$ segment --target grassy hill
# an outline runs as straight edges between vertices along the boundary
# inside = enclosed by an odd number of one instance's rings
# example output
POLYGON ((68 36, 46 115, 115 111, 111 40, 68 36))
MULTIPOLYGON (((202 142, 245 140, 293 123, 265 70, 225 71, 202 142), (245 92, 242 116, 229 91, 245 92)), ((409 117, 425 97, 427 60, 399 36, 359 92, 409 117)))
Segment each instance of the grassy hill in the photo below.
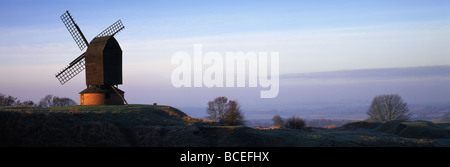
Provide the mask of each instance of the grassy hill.
POLYGON ((392 121, 384 124, 364 121, 350 123, 334 129, 312 128, 305 130, 273 129, 263 130, 240 126, 225 126, 196 119, 190 117, 178 109, 168 106, 141 105, 119 106, 81 106, 38 108, 0 108, 0 146, 155 146, 159 147, 186 146, 202 146, 247 147, 259 146, 263 147, 306 146, 418 146, 450 146, 450 126, 446 124, 437 124, 425 121, 392 121))

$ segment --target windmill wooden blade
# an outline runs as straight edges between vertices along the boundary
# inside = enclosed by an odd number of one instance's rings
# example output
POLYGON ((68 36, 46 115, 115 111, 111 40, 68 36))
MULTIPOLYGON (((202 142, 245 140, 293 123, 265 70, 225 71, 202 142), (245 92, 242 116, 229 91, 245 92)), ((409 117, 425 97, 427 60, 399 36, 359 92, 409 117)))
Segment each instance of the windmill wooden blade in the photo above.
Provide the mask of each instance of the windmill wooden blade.
POLYGON ((125 28, 122 23, 121 20, 119 20, 107 28, 95 37, 115 36, 114 35, 120 31, 125 28))
POLYGON ((66 11, 60 18, 66 27, 81 50, 82 50, 88 46, 89 45, 86 39, 80 29, 75 22, 68 11, 66 11))
POLYGON ((62 85, 64 84, 85 69, 85 53, 84 53, 70 63, 69 65, 57 74, 56 75, 55 77, 59 80, 62 85))

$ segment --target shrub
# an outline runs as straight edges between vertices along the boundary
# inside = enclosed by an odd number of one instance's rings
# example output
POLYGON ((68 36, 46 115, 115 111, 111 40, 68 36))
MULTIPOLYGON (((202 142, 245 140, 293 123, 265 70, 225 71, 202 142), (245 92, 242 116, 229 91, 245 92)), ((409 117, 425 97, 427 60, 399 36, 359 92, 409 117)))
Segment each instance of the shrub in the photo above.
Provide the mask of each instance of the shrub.
POLYGON ((286 128, 293 129, 302 129, 306 127, 306 124, 304 120, 299 117, 295 116, 292 116, 288 118, 285 123, 286 128))

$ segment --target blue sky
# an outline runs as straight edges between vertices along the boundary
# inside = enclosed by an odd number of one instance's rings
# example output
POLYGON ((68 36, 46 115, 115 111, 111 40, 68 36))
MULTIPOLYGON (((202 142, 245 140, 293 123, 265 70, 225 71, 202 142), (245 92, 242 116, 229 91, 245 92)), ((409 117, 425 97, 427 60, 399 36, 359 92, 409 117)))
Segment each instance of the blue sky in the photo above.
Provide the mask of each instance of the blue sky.
POLYGON ((347 0, 335 1, 212 1, 205 0, 185 1, 178 0, 174 1, 66 1, 34 1, 21 0, 17 1, 1 1, 0 13, 2 17, 1 28, 11 27, 48 28, 52 29, 59 28, 58 16, 66 10, 70 10, 77 21, 87 25, 79 25, 83 27, 106 24, 117 17, 125 20, 129 27, 145 27, 146 31, 154 33, 142 37, 160 39, 212 35, 232 33, 300 30, 307 29, 340 28, 394 24, 404 24, 436 21, 440 22, 448 20, 450 16, 448 11, 449 1, 402 0, 394 1, 351 1, 347 0))
MULTIPOLYGON (((194 43, 203 44, 204 52, 215 51, 222 53, 229 51, 274 51, 280 53, 280 74, 289 74, 345 70, 450 65, 450 0, 345 0, 297 1, 235 1, 229 0, 219 1, 201 0, 189 1, 185 0, 137 1, 65 1, 0 0, 0 78, 0 92, 13 95, 23 100, 38 100, 46 94, 52 94, 78 99, 77 93, 85 88, 83 73, 61 86, 53 75, 61 69, 81 53, 59 18, 68 9, 89 41, 100 32, 120 18, 126 28, 115 36, 124 51, 124 83, 122 87, 133 103, 151 103, 156 102, 171 103, 170 96, 163 98, 165 93, 176 97, 181 91, 170 86, 170 75, 175 66, 170 63, 172 54, 178 51, 192 52, 194 43)), ((211 89, 204 99, 211 99, 220 94, 222 90, 211 89)), ((235 95, 236 99, 248 97, 235 95)), ((207 102, 199 101, 194 104, 202 104, 207 102)))
MULTIPOLYGON (((204 44, 219 45, 220 41, 235 43, 235 46, 216 48, 210 50, 224 49, 229 50, 257 50, 262 48, 256 47, 246 47, 245 44, 259 42, 265 48, 284 53, 284 62, 292 62, 291 57, 299 57, 306 62, 309 58, 303 58, 308 54, 321 60, 330 58, 335 59, 339 56, 336 52, 349 53, 342 57, 348 60, 354 58, 349 54, 364 57, 366 47, 375 50, 388 50, 395 54, 399 52, 406 54, 405 48, 429 51, 435 55, 427 55, 427 62, 419 58, 415 58, 405 63, 394 61, 394 65, 381 62, 367 66, 376 68, 383 67, 446 64, 441 60, 449 50, 440 46, 425 46, 421 44, 442 44, 447 39, 450 21, 449 2, 444 1, 332 1, 181 1, 28 1, 0 1, 2 19, 0 26, 2 40, 0 46, 5 47, 16 46, 44 46, 54 44, 63 44, 69 48, 70 37, 59 19, 59 17, 65 10, 69 10, 89 40, 99 32, 118 19, 122 19, 126 27, 123 35, 117 36, 123 45, 132 44, 127 41, 154 44, 150 42, 169 40, 181 41, 188 40, 195 42, 209 42, 204 44), (342 49, 336 48, 346 42, 350 45, 358 44, 364 45, 364 49, 352 48, 344 45, 342 49), (403 43, 403 48, 390 48, 393 43, 403 43), (319 52, 319 48, 329 49, 329 52, 319 52), (286 49, 285 44, 297 45, 286 49), (216 41, 207 41, 201 39, 210 39, 216 41), (423 48, 416 48, 419 44, 423 48), (276 43, 282 46, 272 45, 276 43), (308 48, 298 48, 303 46, 308 48)), ((350 69, 363 67, 353 61, 349 62, 339 62, 340 66, 335 67, 327 64, 318 69, 307 67, 282 70, 283 73, 337 70, 342 69, 346 66, 350 69)), ((34 63, 13 60, 16 55, 5 58, 1 64, 21 64, 34 63)), ((171 56, 164 53, 159 53, 158 56, 171 56)), ((3 58, 6 54, 14 55, 8 52, 1 53, 3 58)), ((290 64, 286 67, 292 68, 297 65, 290 64)), ((381 56, 384 52, 370 56, 381 56)), ((423 57, 416 52, 416 57, 423 57)), ((311 61, 319 61, 311 57, 311 61)))

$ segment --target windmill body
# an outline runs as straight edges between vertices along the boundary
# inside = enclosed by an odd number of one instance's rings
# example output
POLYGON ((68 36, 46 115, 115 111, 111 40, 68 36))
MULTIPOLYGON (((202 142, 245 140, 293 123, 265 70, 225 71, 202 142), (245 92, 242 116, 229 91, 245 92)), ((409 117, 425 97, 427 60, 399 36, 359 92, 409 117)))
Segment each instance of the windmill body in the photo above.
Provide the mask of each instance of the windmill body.
POLYGON ((122 84, 122 51, 118 43, 113 36, 102 37, 94 38, 91 42, 85 54, 86 78, 86 85, 115 85, 122 84))
POLYGON ((55 76, 63 84, 65 83, 82 71, 86 68, 86 84, 87 88, 79 93, 80 97, 80 105, 119 105, 125 102, 124 95, 124 91, 118 89, 118 85, 122 83, 122 51, 120 45, 114 37, 115 34, 124 28, 120 20, 109 27, 102 32, 89 43, 87 43, 86 39, 68 11, 60 17, 82 51, 86 46, 88 50, 74 60, 65 68, 55 76))

